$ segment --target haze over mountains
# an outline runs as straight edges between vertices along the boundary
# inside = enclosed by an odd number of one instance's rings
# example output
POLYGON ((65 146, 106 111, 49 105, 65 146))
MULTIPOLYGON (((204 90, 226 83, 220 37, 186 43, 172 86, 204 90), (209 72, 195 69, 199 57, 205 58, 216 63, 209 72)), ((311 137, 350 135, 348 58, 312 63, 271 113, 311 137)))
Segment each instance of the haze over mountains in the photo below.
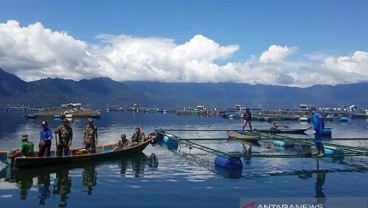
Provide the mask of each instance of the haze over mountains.
POLYGON ((78 81, 59 79, 53 79, 49 78, 30 82, 26 82, 14 75, 6 72, 0 68, 0 107, 9 104, 19 105, 24 104, 28 105, 57 106, 64 103, 75 102, 79 102, 90 105, 130 105, 137 103, 145 107, 178 108, 178 107, 204 105, 208 107, 216 107, 221 108, 232 107, 236 104, 240 104, 244 106, 257 107, 268 109, 275 108, 296 108, 300 103, 321 106, 319 107, 328 106, 332 107, 347 106, 355 104, 361 107, 368 107, 368 102, 367 83, 349 84, 332 86, 326 85, 318 85, 306 88, 260 85, 254 85, 234 83, 178 83, 144 82, 135 81, 119 82, 114 81, 109 78, 99 78, 78 81))

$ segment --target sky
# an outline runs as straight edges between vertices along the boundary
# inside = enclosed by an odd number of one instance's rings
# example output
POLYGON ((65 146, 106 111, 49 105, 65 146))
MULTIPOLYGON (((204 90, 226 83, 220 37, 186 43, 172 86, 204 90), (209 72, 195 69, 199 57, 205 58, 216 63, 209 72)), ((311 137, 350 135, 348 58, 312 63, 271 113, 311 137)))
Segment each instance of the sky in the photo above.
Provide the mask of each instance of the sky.
POLYGON ((316 85, 331 85, 368 82, 368 0, 362 0, 227 0, 106 0, 102 1, 76 0, 0 0, 0 68, 19 77, 25 81, 33 81, 45 78, 59 78, 77 80, 101 77, 108 77, 116 81, 142 81, 214 83, 225 82, 301 87, 316 85))

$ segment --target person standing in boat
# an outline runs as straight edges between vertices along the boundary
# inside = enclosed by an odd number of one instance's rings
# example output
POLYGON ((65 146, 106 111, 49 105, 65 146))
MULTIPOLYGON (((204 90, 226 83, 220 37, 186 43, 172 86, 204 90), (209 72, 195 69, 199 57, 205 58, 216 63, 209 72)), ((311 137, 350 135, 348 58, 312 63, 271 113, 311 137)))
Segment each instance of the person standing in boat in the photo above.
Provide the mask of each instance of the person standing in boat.
POLYGON ((318 112, 317 112, 315 107, 313 105, 310 109, 312 117, 313 127, 314 141, 316 148, 317 152, 316 153, 317 156, 324 156, 324 146, 322 142, 322 134, 324 127, 324 123, 322 115, 318 112))
POLYGON ((83 141, 83 145, 85 145, 85 149, 90 153, 95 153, 96 151, 96 145, 98 144, 97 127, 93 125, 93 119, 91 118, 88 119, 88 123, 84 128, 84 134, 83 141))
POLYGON ((64 119, 62 125, 58 127, 55 131, 55 133, 58 137, 57 144, 57 156, 62 156, 64 152, 64 156, 68 156, 69 154, 69 147, 70 147, 72 143, 73 133, 72 129, 69 125, 69 121, 66 119, 64 119))
POLYGON ((246 108, 245 112, 244 112, 242 120, 243 122, 243 130, 245 130, 245 128, 247 125, 248 124, 251 132, 252 130, 252 115, 249 108, 246 108))
POLYGON ((141 132, 140 128, 136 127, 138 128, 135 128, 135 133, 133 134, 131 139, 132 145, 135 145, 145 141, 145 134, 142 132, 141 132))
POLYGON ((33 143, 28 141, 28 135, 22 135, 21 137, 21 141, 19 149, 12 154, 8 155, 9 158, 14 158, 18 156, 22 155, 26 157, 31 157, 35 156, 34 151, 34 145, 33 143))
POLYGON ((50 129, 48 127, 48 123, 45 121, 43 121, 42 124, 42 128, 43 128, 40 133, 39 151, 39 152, 38 156, 41 157, 45 156, 49 156, 52 154, 50 153, 51 147, 52 133, 50 129))

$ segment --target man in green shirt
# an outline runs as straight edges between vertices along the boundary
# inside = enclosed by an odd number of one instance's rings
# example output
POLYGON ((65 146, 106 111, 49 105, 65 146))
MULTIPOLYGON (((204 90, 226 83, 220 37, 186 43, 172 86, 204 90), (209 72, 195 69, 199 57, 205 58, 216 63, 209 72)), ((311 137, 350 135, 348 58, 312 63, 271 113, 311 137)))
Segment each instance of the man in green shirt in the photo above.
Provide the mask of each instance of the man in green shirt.
POLYGON ((28 135, 22 135, 21 137, 21 141, 19 149, 12 154, 8 155, 9 158, 14 158, 19 156, 22 155, 26 157, 33 157, 35 156, 34 151, 34 145, 33 143, 28 141, 28 135))
POLYGON ((132 145, 136 145, 145 141, 145 134, 142 132, 141 132, 140 128, 136 127, 138 128, 135 128, 135 132, 132 136, 131 141, 132 145))

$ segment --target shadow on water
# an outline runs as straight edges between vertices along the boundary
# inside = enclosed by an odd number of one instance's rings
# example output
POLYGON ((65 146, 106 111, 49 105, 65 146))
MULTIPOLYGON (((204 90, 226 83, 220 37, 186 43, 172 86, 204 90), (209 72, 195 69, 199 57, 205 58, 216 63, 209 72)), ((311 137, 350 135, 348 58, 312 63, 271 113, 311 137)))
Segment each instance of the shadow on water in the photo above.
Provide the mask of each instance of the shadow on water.
POLYGON ((158 159, 154 153, 149 156, 142 153, 118 159, 96 162, 90 162, 74 164, 45 167, 28 168, 26 169, 11 168, 10 166, 3 167, 0 171, 0 181, 3 182, 15 185, 19 190, 19 200, 34 200, 35 197, 28 197, 30 189, 38 189, 38 206, 44 206, 52 194, 53 198, 58 198, 58 207, 67 207, 69 196, 73 191, 72 186, 76 179, 71 173, 74 175, 80 173, 81 177, 82 192, 91 196, 98 185, 98 167, 104 165, 110 165, 119 167, 115 170, 119 170, 122 177, 126 177, 129 173, 133 177, 143 177, 145 168, 148 167, 150 170, 158 168, 158 159))

